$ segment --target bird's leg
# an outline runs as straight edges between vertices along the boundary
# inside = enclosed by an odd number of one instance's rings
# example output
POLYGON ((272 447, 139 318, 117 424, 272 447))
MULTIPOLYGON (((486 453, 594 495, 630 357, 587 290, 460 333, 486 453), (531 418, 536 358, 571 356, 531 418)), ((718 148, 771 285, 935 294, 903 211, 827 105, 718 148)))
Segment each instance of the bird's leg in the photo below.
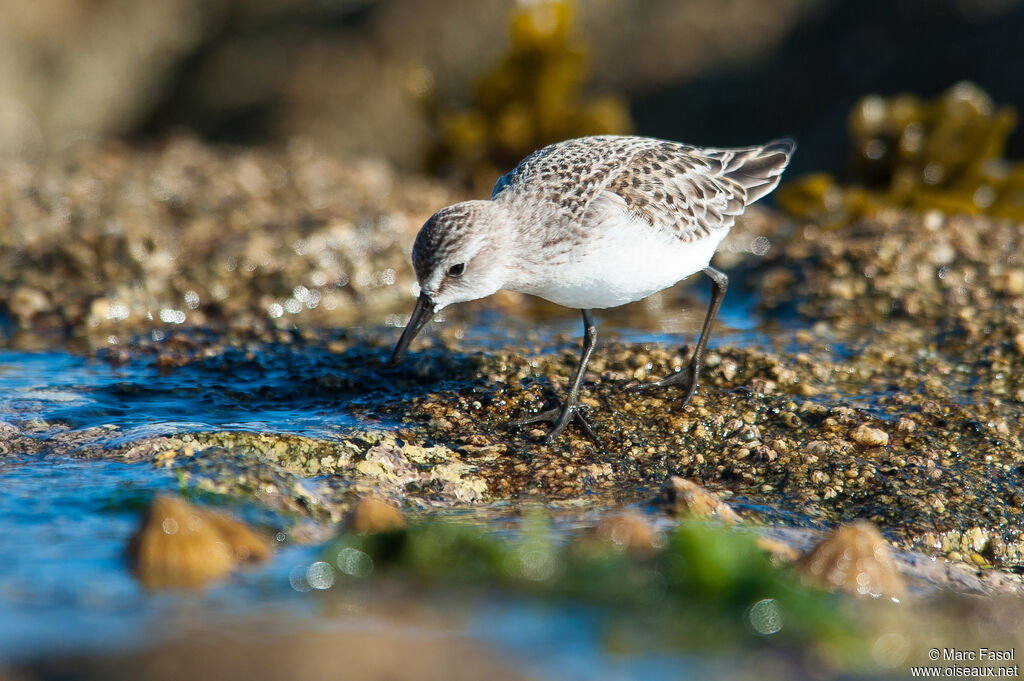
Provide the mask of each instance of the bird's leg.
POLYGON ((640 385, 639 389, 676 385, 686 385, 686 392, 681 406, 686 407, 695 393, 704 353, 708 340, 711 327, 727 290, 728 279, 726 275, 712 267, 708 266, 702 270, 712 281, 711 299, 697 345, 687 369, 673 374, 656 382, 640 385))
POLYGON ((559 436, 571 421, 576 420, 587 436, 603 449, 603 445, 583 416, 578 399, 578 394, 585 370, 596 343, 597 334, 590 310, 581 310, 584 324, 584 339, 580 363, 573 378, 568 397, 563 406, 552 409, 522 420, 510 422, 511 426, 519 426, 542 421, 552 421, 554 426, 545 438, 545 442, 549 443, 559 436))

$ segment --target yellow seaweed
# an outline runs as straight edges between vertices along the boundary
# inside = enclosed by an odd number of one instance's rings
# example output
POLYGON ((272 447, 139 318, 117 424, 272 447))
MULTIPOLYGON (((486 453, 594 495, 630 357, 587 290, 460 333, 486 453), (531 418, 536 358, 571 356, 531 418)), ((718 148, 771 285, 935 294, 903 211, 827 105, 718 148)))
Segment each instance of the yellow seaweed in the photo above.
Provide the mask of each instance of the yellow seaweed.
POLYGON ((565 0, 547 0, 517 5, 509 19, 510 39, 507 54, 475 83, 468 108, 452 108, 424 95, 423 105, 437 141, 428 154, 427 163, 429 171, 458 174, 480 188, 489 188, 499 174, 509 169, 530 152, 549 143, 579 136, 628 132, 632 126, 627 106, 622 99, 614 96, 589 97, 584 94, 589 68, 587 48, 573 36, 574 4, 565 0))
POLYGON ((847 120, 851 147, 850 167, 853 184, 843 185, 826 172, 806 175, 784 185, 777 194, 778 204, 794 216, 834 227, 885 208, 905 208, 921 211, 930 210, 1024 220, 1024 164, 1002 158, 1008 136, 1017 123, 1017 111, 1009 106, 996 106, 980 86, 962 81, 931 102, 905 93, 886 99, 874 94, 863 97, 852 109, 847 120))

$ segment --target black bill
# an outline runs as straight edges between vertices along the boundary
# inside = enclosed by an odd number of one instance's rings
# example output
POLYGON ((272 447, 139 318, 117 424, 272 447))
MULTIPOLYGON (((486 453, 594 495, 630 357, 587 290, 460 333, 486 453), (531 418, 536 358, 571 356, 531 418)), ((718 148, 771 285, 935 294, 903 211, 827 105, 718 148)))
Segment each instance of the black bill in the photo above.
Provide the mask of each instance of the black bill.
POLYGON ((410 344, 419 332, 434 316, 434 303, 425 293, 421 293, 418 299, 409 321, 402 334, 388 362, 388 366, 393 366, 400 362, 410 344))

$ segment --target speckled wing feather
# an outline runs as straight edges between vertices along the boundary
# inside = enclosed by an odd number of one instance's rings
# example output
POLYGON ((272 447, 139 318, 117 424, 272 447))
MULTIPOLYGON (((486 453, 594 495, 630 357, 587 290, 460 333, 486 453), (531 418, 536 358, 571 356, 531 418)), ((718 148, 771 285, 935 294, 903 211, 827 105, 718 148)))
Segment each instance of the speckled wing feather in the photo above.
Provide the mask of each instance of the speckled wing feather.
POLYGON ((787 139, 775 141, 763 146, 732 149, 705 149, 651 138, 606 136, 573 140, 546 147, 534 153, 496 183, 492 198, 511 192, 558 203, 566 211, 574 215, 581 225, 593 224, 620 215, 671 232, 685 242, 700 239, 717 230, 729 228, 745 207, 774 189, 795 148, 795 142, 787 139), (558 191, 570 185, 575 191, 558 191))
POLYGON ((664 143, 636 154, 625 168, 608 182, 604 191, 597 195, 589 208, 597 217, 600 211, 624 211, 631 218, 670 232, 685 242, 701 239, 716 231, 730 228, 746 207, 775 188, 794 148, 792 141, 784 140, 760 147, 736 149, 702 149, 669 143, 664 143))

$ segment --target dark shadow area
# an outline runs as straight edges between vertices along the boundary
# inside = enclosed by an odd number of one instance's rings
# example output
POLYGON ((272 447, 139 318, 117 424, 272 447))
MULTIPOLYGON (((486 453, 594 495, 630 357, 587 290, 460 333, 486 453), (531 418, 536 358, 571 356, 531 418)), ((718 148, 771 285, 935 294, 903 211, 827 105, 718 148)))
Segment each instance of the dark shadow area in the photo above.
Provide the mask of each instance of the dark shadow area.
MULTIPOLYGON (((890 95, 907 91, 926 98, 938 95, 954 83, 966 79, 976 82, 998 102, 1024 107, 1024 79, 1020 74, 1024 28, 1024 4, 998 12, 993 10, 968 22, 952 0, 893 3, 881 0, 858 2, 832 2, 796 28, 778 50, 760 63, 704 76, 634 100, 632 108, 640 134, 686 140, 695 144, 724 146, 762 142, 785 134, 797 138, 800 148, 788 170, 791 177, 811 170, 844 171, 849 145, 843 133, 851 106, 867 93, 890 95)), ((1009 140, 1008 158, 1024 156, 1024 137, 1018 133, 1009 140)))

